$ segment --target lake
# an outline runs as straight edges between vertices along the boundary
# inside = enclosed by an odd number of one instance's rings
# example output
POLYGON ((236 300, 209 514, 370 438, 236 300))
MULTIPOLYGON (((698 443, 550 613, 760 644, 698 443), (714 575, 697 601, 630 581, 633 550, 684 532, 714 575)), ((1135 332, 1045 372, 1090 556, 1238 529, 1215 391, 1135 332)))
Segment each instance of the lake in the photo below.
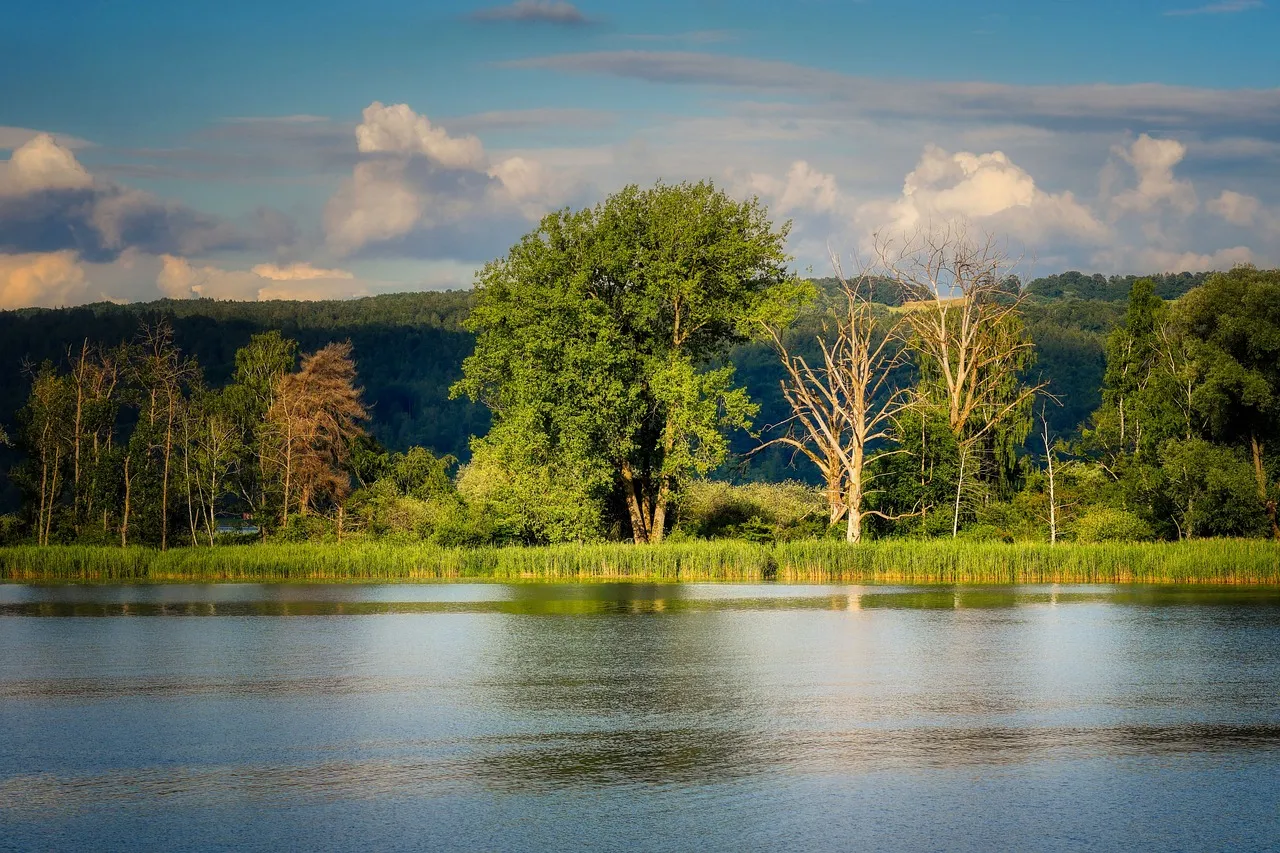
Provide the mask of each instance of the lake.
POLYGON ((1272 850, 1280 846, 1280 589, 1053 587, 983 588, 596 584, 568 585, 441 584, 410 586, 196 585, 97 587, 0 585, 0 849, 160 849, 544 851, 1137 850, 1272 850))

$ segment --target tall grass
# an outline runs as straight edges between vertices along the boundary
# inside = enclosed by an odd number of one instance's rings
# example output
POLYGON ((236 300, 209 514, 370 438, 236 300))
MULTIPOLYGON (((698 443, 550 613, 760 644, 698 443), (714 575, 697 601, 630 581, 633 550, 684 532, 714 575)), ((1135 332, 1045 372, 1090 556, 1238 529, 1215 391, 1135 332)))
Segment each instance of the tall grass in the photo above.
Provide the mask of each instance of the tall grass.
POLYGON ((838 542, 804 541, 765 545, 734 541, 673 543, 654 546, 598 544, 526 548, 449 549, 432 546, 363 542, 342 544, 263 544, 209 548, 175 548, 163 553, 154 549, 71 546, 0 548, 0 581, 117 583, 124 582, 406 582, 466 579, 505 581, 520 580, 773 581, 799 583, 839 582, 944 584, 1105 583, 1221 583, 1280 584, 1280 544, 1249 540, 1208 540, 1183 543, 1016 544, 939 540, 893 540, 853 546, 838 542))

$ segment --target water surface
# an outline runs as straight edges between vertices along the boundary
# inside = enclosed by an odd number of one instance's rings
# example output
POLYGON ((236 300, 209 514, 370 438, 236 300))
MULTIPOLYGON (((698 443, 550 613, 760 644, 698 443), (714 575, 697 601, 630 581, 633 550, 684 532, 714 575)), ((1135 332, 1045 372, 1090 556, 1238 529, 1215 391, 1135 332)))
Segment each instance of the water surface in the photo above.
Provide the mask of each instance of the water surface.
POLYGON ((647 850, 1270 850, 1280 842, 1280 589, 1070 586, 999 588, 599 584, 567 585, 440 584, 419 586, 195 585, 101 587, 0 585, 0 849, 94 849, 647 850))

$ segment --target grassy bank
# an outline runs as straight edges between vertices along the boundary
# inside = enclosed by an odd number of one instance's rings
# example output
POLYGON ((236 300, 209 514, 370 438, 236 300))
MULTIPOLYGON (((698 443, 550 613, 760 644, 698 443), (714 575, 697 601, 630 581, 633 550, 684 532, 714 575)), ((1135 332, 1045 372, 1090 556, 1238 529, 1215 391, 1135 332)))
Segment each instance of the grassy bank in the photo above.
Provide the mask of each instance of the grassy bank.
POLYGON ((432 546, 373 543, 329 544, 257 544, 206 549, 180 548, 162 552, 150 549, 65 546, 0 548, 0 581, 17 582, 409 582, 443 580, 588 580, 942 583, 1209 583, 1280 584, 1280 545, 1266 541, 1210 540, 1181 543, 1072 544, 1059 545, 897 540, 852 546, 834 542, 812 541, 767 545, 726 541, 637 546, 613 544, 536 548, 444 549, 432 546))

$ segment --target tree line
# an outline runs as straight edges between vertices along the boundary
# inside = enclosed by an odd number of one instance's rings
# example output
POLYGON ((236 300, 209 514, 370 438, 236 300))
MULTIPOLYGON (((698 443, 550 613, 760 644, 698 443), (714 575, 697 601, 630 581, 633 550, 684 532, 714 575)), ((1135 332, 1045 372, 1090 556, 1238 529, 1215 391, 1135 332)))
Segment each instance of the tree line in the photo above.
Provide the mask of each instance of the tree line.
POLYGON ((300 357, 298 343, 276 331, 257 334, 234 355, 235 371, 219 388, 206 382, 196 359, 179 348, 167 322, 145 322, 128 344, 84 341, 60 360, 29 366, 30 393, 13 437, 26 456, 11 474, 25 501, 0 532, 8 540, 204 545, 258 538, 401 537, 458 545, 734 536, 746 538, 933 536, 1063 540, 1275 536, 1280 401, 1280 273, 1244 267, 1211 276, 1121 280, 1066 274, 1043 288, 1129 288, 1125 320, 1107 336, 1099 405, 1077 432, 1054 429, 1059 396, 1040 372, 1028 322, 1036 323, 1036 287, 1023 287, 998 240, 957 227, 877 239, 872 255, 849 274, 833 256, 833 277, 816 284, 793 273, 786 249, 788 225, 775 226, 758 200, 738 201, 704 182, 625 189, 590 209, 558 211, 480 273, 463 324, 476 341, 451 392, 487 408, 493 427, 471 440, 467 463, 417 447, 393 453, 374 441, 349 342, 330 342, 300 357), (753 343, 771 348, 780 416, 761 421, 760 406, 737 380, 732 355, 753 343), (781 451, 789 464, 813 466, 821 485, 728 485, 738 464, 781 451))

